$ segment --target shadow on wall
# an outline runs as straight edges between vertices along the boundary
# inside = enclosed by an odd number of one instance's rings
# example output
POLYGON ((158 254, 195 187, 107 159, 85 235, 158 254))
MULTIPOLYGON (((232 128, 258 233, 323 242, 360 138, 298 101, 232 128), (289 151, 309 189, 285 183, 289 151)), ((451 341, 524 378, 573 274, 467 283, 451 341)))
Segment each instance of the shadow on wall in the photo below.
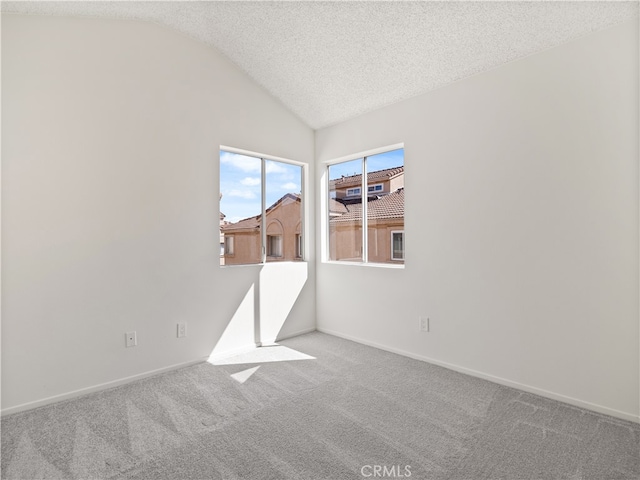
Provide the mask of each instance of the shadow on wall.
MULTIPOLYGON (((258 267, 257 273, 235 310, 230 313, 230 319, 220 336, 210 355, 210 360, 241 351, 253 346, 268 345, 273 344, 289 319, 302 290, 308 279, 308 266, 306 262, 291 262, 289 263, 265 264, 258 267)), ((246 278, 246 267, 227 267, 230 278, 241 272, 246 278)))

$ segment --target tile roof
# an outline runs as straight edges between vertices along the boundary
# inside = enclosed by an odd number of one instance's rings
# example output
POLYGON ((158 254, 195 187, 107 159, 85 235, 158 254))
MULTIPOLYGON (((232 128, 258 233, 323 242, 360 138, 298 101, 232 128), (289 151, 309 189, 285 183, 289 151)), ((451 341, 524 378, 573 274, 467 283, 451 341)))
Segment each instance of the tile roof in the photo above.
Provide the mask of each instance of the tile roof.
MULTIPOLYGON (((367 175, 367 184, 388 180, 404 173, 404 167, 402 166, 370 172, 367 175)), ((330 180, 330 189, 337 189, 349 187, 355 185, 360 185, 362 182, 362 174, 355 174, 357 175, 346 176, 336 179, 330 180)))
POLYGON ((329 211, 330 215, 332 214, 336 214, 341 215, 349 212, 348 211, 348 210, 344 203, 343 203, 333 198, 329 200, 329 211))
MULTIPOLYGON (((367 205, 368 209, 367 213, 370 220, 375 220, 396 218, 400 218, 404 217, 404 188, 401 188, 389 194, 377 196, 370 196, 367 205)), ((360 200, 355 202, 346 202, 343 204, 347 212, 341 215, 330 218, 330 222, 353 222, 362 219, 362 204, 360 200)), ((337 200, 336 203, 342 203, 337 200)))
MULTIPOLYGON (((256 216, 240 220, 234 223, 228 223, 220 227, 221 231, 225 232, 239 230, 260 228, 261 224, 261 214, 256 216)), ((300 202, 302 197, 298 194, 287 193, 275 202, 274 204, 267 208, 266 212, 267 214, 286 200, 289 199, 300 202)))
MULTIPOLYGON (((395 191, 385 195, 369 196, 367 204, 368 208, 368 219, 375 220, 398 218, 404 218, 404 188, 400 188, 395 191)), ((330 199, 329 203, 330 215, 330 222, 352 222, 361 220, 362 216, 362 203, 360 198, 355 199, 343 200, 330 199)), ((222 232, 227 232, 250 229, 256 229, 260 228, 261 222, 261 215, 247 218, 234 223, 228 223, 220 227, 222 232)), ((296 201, 300 201, 300 195, 288 193, 267 209, 267 214, 288 198, 290 198, 296 201)))
POLYGON ((223 232, 228 232, 238 230, 251 229, 255 229, 259 228, 261 223, 260 220, 261 215, 258 216, 247 218, 234 223, 230 223, 220 226, 220 230, 223 232))

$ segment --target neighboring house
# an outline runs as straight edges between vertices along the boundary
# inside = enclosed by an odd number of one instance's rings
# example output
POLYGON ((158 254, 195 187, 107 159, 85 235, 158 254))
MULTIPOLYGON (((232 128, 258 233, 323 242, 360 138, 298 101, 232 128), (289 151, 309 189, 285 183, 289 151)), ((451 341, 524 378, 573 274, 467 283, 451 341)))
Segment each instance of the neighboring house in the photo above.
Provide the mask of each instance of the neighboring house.
MULTIPOLYGON (((404 167, 397 167, 373 172, 367 174, 368 192, 367 210, 368 224, 368 261, 380 263, 404 263, 404 167)), ((362 208, 361 175, 353 175, 330 181, 331 195, 329 209, 330 260, 358 260, 362 259, 362 208)), ((267 262, 280 261, 302 261, 302 228, 300 195, 288 193, 266 210, 266 258, 267 262)), ((221 236, 224 247, 224 256, 220 258, 222 266, 261 263, 261 214, 233 223, 221 222, 221 236)))
MULTIPOLYGON (((300 195, 288 193, 266 210, 266 258, 268 262, 279 261, 302 261, 302 229, 301 200, 300 195)), ((233 223, 228 223, 221 226, 221 231, 224 236, 224 265, 231 265, 261 263, 261 214, 233 223)))
MULTIPOLYGON (((387 194, 369 196, 367 204, 368 232, 368 261, 375 263, 404 263, 404 187, 387 194)), ((329 233, 330 237, 330 250, 329 255, 331 260, 347 260, 360 261, 362 257, 362 203, 361 199, 354 201, 332 199, 330 209, 329 233)))
MULTIPOLYGON (((223 226, 229 223, 225 219, 226 217, 224 213, 220 212, 219 215, 220 237, 220 265, 225 265, 225 259, 224 255, 225 251, 225 242, 224 235, 222 231, 223 226)), ((221 193, 219 196, 219 200, 221 200, 223 195, 221 193)))
POLYGON ((222 231, 222 227, 228 223, 224 220, 226 215, 221 212, 220 213, 220 218, 219 222, 220 230, 220 265, 224 265, 225 264, 225 260, 224 256, 225 252, 225 241, 224 234, 222 231))
MULTIPOLYGON (((404 263, 404 166, 367 173, 368 261, 376 263, 404 263)), ((329 256, 330 260, 361 261, 362 254, 362 174, 331 180, 329 186, 330 195, 329 212, 329 256)))
MULTIPOLYGON (((404 166, 369 172, 367 176, 368 195, 381 195, 390 193, 404 186, 404 166)), ((355 198, 361 198, 361 192, 362 174, 358 174, 350 176, 345 176, 330 181, 329 187, 332 198, 349 200, 355 198)))

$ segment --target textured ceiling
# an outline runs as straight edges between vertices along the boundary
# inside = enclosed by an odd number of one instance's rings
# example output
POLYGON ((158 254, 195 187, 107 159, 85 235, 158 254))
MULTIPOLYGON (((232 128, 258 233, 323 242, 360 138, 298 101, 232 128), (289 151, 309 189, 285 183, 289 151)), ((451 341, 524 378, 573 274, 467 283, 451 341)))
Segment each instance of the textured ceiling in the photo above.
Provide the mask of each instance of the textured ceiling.
POLYGON ((2 12, 56 15, 82 15, 146 20, 172 28, 217 48, 310 126, 317 129, 351 118, 363 113, 434 89, 466 77, 637 17, 638 0, 631 2, 374 2, 222 2, 20 2, 2 1, 2 12))

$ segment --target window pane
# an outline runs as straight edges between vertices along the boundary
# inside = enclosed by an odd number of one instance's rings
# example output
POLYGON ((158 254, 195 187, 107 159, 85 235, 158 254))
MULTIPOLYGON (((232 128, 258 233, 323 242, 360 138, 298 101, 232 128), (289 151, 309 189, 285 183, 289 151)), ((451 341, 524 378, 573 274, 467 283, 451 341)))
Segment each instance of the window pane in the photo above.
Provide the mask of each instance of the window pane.
POLYGON ((261 197, 261 178, 262 160, 258 158, 229 152, 220 151, 220 221, 221 243, 225 243, 225 252, 220 261, 221 265, 232 265, 261 263, 262 258, 261 217, 262 208, 261 197))
POLYGON ((234 236, 230 234, 226 235, 225 234, 224 249, 224 253, 228 255, 234 255, 234 236))
POLYGON ((404 159, 403 148, 371 156, 366 158, 368 191, 367 206, 368 244, 368 263, 404 263, 404 235, 400 231, 398 236, 391 233, 404 230, 404 159), (396 256, 396 246, 399 250, 396 256))
POLYGON ((265 221, 267 237, 267 261, 299 261, 303 259, 298 255, 297 236, 302 234, 302 204, 301 200, 302 172, 301 166, 270 160, 265 160, 266 178, 265 192, 266 198, 266 217, 265 221))
POLYGON ((282 257, 282 235, 267 235, 267 255, 270 257, 282 257))
POLYGON ((329 259, 335 261, 362 261, 362 158, 329 166, 329 259))
POLYGON ((303 251, 302 236, 301 234, 296 234, 296 255, 297 259, 301 259, 303 255, 303 251))
POLYGON ((392 260, 404 260, 404 232, 392 232, 392 260))

